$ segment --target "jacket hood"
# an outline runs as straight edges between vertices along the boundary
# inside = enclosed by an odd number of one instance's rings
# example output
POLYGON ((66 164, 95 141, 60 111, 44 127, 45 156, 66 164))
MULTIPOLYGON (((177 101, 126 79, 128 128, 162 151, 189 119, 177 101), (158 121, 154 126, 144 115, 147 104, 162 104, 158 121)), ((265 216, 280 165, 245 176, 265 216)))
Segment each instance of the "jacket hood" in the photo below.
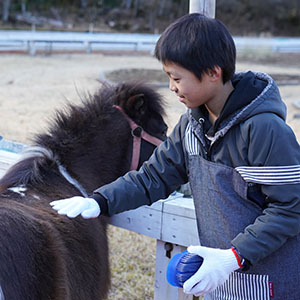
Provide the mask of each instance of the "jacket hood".
POLYGON ((223 109, 230 103, 241 101, 241 98, 245 97, 249 99, 249 103, 240 110, 236 116, 237 120, 243 121, 248 118, 254 115, 267 112, 276 114, 284 120, 286 119, 286 106, 282 100, 277 86, 272 77, 265 73, 257 72, 252 72, 250 71, 246 73, 238 73, 234 76, 233 80, 233 84, 235 88, 234 92, 228 99, 223 109), (255 97, 255 91, 257 92, 255 97), (252 96, 247 96, 249 94, 252 96))
MULTIPOLYGON (((277 86, 273 79, 265 73, 248 71, 235 74, 232 81, 234 89, 228 98, 223 108, 219 117, 216 121, 213 127, 211 127, 209 135, 216 137, 220 135, 224 135, 231 127, 246 120, 254 115, 262 113, 274 113, 284 120, 286 119, 286 106, 282 100, 277 86)), ((204 119, 206 124, 208 121, 208 116, 205 106, 201 106, 190 110, 190 115, 198 121, 200 117, 204 119)), ((209 126, 204 124, 207 129, 209 126)))

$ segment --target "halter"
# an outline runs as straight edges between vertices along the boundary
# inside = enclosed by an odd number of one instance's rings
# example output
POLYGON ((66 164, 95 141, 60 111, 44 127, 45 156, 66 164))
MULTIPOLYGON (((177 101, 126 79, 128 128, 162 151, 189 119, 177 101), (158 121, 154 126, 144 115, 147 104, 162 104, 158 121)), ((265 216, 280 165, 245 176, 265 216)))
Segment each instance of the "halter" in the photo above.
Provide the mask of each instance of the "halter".
POLYGON ((156 146, 159 146, 162 142, 163 141, 151 135, 144 131, 142 127, 136 124, 125 112, 120 106, 116 105, 113 106, 118 109, 124 116, 127 120, 131 128, 131 133, 133 137, 133 147, 131 163, 130 170, 135 170, 137 169, 140 156, 141 143, 141 139, 143 139, 152 144, 156 146))
MULTIPOLYGON (((131 128, 131 133, 133 137, 133 149, 130 170, 136 170, 138 165, 140 154, 141 138, 158 147, 163 141, 149 134, 143 130, 143 128, 136 124, 124 111, 120 106, 114 105, 114 107, 118 109, 124 116, 128 121, 131 128)), ((24 159, 32 157, 45 157, 52 160, 56 161, 60 174, 81 193, 83 197, 88 197, 88 194, 82 185, 75 179, 69 174, 65 167, 60 164, 55 158, 51 150, 40 146, 34 147, 29 147, 24 150, 20 159, 24 159)))

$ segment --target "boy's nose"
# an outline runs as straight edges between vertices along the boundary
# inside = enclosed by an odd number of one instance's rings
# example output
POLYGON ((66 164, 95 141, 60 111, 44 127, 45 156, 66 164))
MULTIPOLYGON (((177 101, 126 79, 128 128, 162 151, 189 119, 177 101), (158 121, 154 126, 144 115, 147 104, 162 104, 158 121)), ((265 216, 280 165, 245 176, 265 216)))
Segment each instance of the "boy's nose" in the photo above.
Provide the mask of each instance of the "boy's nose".
POLYGON ((177 90, 176 86, 170 81, 169 84, 169 88, 172 92, 176 92, 177 90))

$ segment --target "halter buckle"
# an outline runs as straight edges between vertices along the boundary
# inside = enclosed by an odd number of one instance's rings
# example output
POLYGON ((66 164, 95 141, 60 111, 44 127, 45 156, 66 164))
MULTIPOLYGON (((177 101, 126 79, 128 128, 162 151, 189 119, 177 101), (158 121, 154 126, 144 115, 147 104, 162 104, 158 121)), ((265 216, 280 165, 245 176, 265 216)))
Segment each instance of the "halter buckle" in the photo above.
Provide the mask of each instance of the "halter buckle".
POLYGON ((134 129, 132 129, 131 133, 133 137, 138 137, 139 139, 142 135, 143 130, 142 127, 139 126, 134 129))

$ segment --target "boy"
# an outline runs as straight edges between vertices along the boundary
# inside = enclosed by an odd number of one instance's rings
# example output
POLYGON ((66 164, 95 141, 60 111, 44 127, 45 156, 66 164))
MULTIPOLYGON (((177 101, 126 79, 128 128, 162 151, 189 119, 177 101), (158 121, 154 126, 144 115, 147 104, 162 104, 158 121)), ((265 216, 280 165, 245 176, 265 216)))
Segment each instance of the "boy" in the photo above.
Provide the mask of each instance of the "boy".
POLYGON ((74 217, 80 214, 86 218, 96 217, 100 214, 111 215, 165 198, 178 186, 190 181, 195 207, 199 236, 202 246, 191 246, 187 250, 204 257, 203 265, 184 285, 184 292, 197 296, 205 294, 206 299, 270 299, 300 299, 300 265, 299 260, 300 244, 300 147, 292 131, 285 122, 286 109, 273 80, 267 74, 250 72, 234 74, 236 52, 232 37, 220 21, 197 14, 191 14, 182 17, 169 26, 161 36, 156 46, 155 55, 163 64, 163 68, 169 77, 170 88, 189 109, 181 118, 168 139, 159 147, 139 171, 132 171, 112 183, 97 189, 90 198, 77 197, 56 201, 51 204, 59 213, 74 217))

